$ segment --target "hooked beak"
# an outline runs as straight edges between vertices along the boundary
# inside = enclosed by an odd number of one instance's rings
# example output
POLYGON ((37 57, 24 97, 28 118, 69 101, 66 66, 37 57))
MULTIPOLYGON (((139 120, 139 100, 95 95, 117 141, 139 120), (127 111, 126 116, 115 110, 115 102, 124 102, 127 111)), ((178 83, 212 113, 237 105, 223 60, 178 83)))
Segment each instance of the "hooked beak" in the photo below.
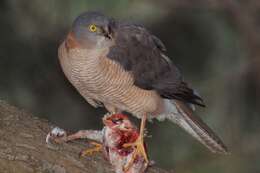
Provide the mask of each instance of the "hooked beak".
POLYGON ((109 39, 112 39, 112 35, 111 30, 107 25, 105 28, 104 26, 102 32, 105 37, 109 39))

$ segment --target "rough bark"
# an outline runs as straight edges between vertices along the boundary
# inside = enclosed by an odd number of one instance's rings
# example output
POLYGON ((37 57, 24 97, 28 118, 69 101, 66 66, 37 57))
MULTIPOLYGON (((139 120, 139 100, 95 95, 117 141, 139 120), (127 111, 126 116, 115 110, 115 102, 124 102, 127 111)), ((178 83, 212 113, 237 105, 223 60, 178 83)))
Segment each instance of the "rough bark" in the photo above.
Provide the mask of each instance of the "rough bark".
MULTIPOLYGON (((0 100, 0 173, 114 173, 109 163, 105 160, 103 158, 102 154, 95 154, 89 157, 79 158, 79 152, 89 146, 85 141, 78 141, 52 146, 48 146, 45 142, 46 135, 51 129, 52 125, 47 121, 36 117, 26 112, 15 107, 11 106, 0 100)), ((157 168, 149 168, 148 173, 166 173, 168 172, 157 168)))

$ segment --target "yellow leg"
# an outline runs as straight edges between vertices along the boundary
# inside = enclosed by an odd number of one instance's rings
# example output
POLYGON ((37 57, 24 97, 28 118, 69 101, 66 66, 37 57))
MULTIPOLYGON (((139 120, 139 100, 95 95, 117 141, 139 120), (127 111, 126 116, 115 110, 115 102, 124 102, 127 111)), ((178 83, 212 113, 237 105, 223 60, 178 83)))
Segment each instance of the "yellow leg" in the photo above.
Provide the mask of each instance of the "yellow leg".
POLYGON ((124 171, 128 171, 129 169, 133 164, 136 158, 136 157, 140 156, 143 157, 143 158, 146 163, 144 164, 148 164, 149 162, 146 151, 144 145, 144 134, 145 126, 147 117, 146 113, 142 118, 140 130, 140 133, 138 139, 133 143, 129 143, 122 145, 125 147, 134 147, 135 149, 133 155, 131 159, 127 165, 125 165, 124 170, 124 171))
POLYGON ((102 148, 102 145, 96 142, 91 142, 92 146, 93 145, 95 146, 92 148, 87 149, 80 152, 80 157, 88 156, 93 154, 95 152, 100 152, 102 148))

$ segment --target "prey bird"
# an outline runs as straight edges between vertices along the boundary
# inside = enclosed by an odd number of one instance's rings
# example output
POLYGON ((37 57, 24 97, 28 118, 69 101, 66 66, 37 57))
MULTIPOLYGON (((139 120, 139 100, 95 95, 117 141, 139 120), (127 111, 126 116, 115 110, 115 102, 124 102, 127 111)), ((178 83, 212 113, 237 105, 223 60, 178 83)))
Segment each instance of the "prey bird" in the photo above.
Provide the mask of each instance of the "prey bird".
POLYGON ((68 135, 66 131, 58 127, 53 128, 46 138, 46 142, 48 145, 60 143, 67 142, 79 139, 85 139, 92 140, 92 144, 96 147, 83 150, 80 154, 80 156, 87 156, 100 151, 104 154, 104 156, 111 164, 115 172, 116 173, 144 173, 149 165, 148 164, 143 157, 133 155, 136 154, 134 146, 130 147, 124 147, 123 145, 127 143, 134 142, 138 139, 139 134, 138 130, 134 124, 130 121, 126 115, 122 114, 114 114, 110 115, 106 114, 103 118, 103 122, 104 126, 102 130, 81 130, 75 133, 68 135))
POLYGON ((194 105, 205 106, 201 97, 192 89, 188 85, 183 79, 181 73, 171 60, 166 54, 166 49, 161 40, 151 33, 143 26, 123 21, 116 20, 106 16, 98 12, 85 12, 76 18, 67 36, 60 46, 58 51, 58 55, 61 66, 66 76, 71 83, 86 100, 90 104, 95 107, 103 106, 112 114, 116 114, 125 111, 136 117, 141 119, 140 134, 137 140, 133 143, 124 144, 124 147, 134 147, 137 154, 143 156, 148 163, 148 159, 144 145, 144 132, 146 120, 156 118, 160 120, 168 119, 181 127, 211 151, 215 153, 227 153, 227 149, 218 136, 197 116, 193 112, 194 105))

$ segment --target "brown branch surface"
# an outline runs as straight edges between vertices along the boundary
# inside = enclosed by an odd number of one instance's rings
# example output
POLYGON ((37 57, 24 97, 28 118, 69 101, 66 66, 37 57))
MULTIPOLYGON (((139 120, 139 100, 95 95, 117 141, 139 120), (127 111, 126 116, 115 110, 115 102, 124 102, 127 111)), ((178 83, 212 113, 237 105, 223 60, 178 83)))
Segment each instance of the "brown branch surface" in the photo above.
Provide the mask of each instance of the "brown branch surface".
MULTIPOLYGON (((55 146, 48 146, 45 142, 46 135, 51 129, 51 125, 48 121, 40 119, 22 110, 20 110, 15 107, 9 105, 2 101, 0 101, 0 173, 114 173, 108 161, 104 160, 102 154, 96 154, 90 157, 79 158, 78 153, 89 145, 84 141, 77 141, 55 146)), ((157 168, 149 168, 148 173, 166 173, 168 172, 157 168)))

